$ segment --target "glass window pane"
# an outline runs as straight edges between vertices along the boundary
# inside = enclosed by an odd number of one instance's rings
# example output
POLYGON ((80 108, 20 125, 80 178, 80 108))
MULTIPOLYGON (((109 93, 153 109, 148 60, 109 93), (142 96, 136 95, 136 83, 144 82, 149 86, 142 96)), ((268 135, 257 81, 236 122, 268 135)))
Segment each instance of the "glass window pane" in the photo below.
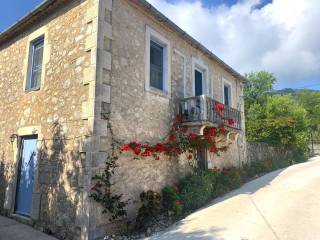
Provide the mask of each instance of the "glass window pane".
POLYGON ((43 56, 43 45, 39 46, 36 46, 34 50, 34 57, 33 68, 41 68, 42 64, 43 56))
POLYGON ((44 39, 40 38, 32 43, 31 48, 31 53, 29 61, 29 80, 27 85, 27 89, 33 89, 38 88, 40 84, 42 68, 43 56, 44 39))
POLYGON ((163 47, 156 43, 152 41, 150 43, 150 86, 151 86, 158 89, 163 90, 163 59, 164 51, 163 47))
POLYGON ((36 88, 39 86, 41 78, 41 69, 37 71, 33 71, 32 74, 32 79, 31 79, 32 81, 30 83, 30 87, 31 89, 36 88))

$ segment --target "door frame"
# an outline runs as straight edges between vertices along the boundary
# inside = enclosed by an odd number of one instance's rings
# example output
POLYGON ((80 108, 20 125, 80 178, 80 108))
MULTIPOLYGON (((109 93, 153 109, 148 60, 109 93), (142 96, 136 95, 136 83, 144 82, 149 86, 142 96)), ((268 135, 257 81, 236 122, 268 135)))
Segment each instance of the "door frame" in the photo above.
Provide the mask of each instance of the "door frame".
MULTIPOLYGON (((14 214, 29 218, 31 216, 32 210, 32 201, 33 199, 31 197, 31 204, 30 209, 31 207, 30 215, 23 214, 19 213, 17 213, 17 198, 19 190, 20 181, 21 175, 21 170, 22 160, 24 148, 24 140, 31 139, 36 139, 34 140, 38 141, 38 135, 29 135, 25 136, 19 136, 19 140, 18 157, 18 162, 17 167, 18 165, 17 173, 17 177, 15 193, 15 202, 13 207, 14 209, 14 214)), ((35 180, 36 171, 37 159, 36 160, 33 171, 34 171, 34 178, 35 180)), ((32 194, 33 195, 34 190, 35 182, 33 179, 32 194)), ((38 149, 36 145, 36 152, 37 150, 36 158, 39 158, 38 157, 38 149)))
POLYGON ((192 96, 195 96, 195 72, 196 70, 200 72, 202 72, 202 95, 209 95, 208 72, 208 67, 200 60, 194 57, 192 57, 192 75, 191 73, 192 79, 192 96))
POLYGON ((34 178, 33 187, 31 211, 30 216, 26 216, 15 213, 16 200, 18 187, 18 180, 21 160, 22 148, 22 141, 21 141, 23 137, 28 137, 37 136, 37 153, 39 153, 40 146, 43 139, 43 135, 41 133, 41 126, 32 126, 30 127, 24 127, 18 129, 17 136, 18 136, 13 144, 14 152, 13 150, 14 157, 15 169, 15 173, 13 178, 12 183, 6 194, 11 195, 6 198, 11 200, 7 209, 9 209, 10 215, 19 218, 26 220, 32 220, 30 221, 39 219, 41 198, 39 182, 39 168, 40 154, 37 154, 37 160, 35 165, 34 172, 34 178))

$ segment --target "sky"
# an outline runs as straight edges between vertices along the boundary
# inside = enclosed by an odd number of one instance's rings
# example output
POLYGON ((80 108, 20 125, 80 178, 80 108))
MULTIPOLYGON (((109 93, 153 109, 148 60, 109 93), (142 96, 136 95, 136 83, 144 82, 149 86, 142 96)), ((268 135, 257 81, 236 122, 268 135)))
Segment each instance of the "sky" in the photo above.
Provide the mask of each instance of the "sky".
POLYGON ((3 0, 5 1, 1 1, 0 16, 0 31, 2 32, 17 21, 24 16, 42 2, 42 0, 3 0))
MULTIPOLYGON (((320 0, 147 0, 152 4, 180 27, 204 45, 224 61, 242 74, 262 70, 274 73, 278 80, 276 89, 289 88, 303 88, 320 89, 320 4, 320 0)), ((14 23, 41 2, 41 0, 12 0, 3 2, 0 11, 0 32, 14 23)))

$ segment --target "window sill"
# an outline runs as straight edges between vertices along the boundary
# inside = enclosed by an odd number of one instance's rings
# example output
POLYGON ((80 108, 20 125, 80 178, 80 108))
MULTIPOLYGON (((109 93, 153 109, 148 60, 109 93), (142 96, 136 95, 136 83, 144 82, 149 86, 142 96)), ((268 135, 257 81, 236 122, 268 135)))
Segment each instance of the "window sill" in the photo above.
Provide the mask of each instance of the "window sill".
POLYGON ((170 98, 171 100, 171 97, 169 93, 167 92, 165 92, 156 88, 150 87, 147 90, 146 88, 146 92, 153 94, 158 96, 169 100, 170 98))
POLYGON ((40 91, 40 88, 34 88, 30 89, 25 89, 25 93, 36 92, 40 91))

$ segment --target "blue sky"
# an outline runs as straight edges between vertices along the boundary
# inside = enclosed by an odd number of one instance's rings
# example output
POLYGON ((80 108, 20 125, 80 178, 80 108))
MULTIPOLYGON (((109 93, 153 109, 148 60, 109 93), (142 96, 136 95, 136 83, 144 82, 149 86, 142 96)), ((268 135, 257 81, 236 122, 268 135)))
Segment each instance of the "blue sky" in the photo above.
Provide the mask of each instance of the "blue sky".
POLYGON ((41 0, 5 0, 1 2, 0 15, 0 30, 1 32, 13 24, 18 20, 25 15, 35 7, 43 1, 41 0))
MULTIPOLYGON (((298 27, 295 26, 291 29, 299 29, 291 32, 278 26, 272 26, 269 24, 274 19, 266 14, 264 7, 268 4, 268 13, 273 11, 281 13, 282 9, 270 0, 260 0, 260 5, 254 5, 254 9, 258 9, 254 13, 254 17, 250 16, 244 16, 233 6, 239 6, 240 9, 241 4, 250 0, 202 0, 203 5, 200 9, 196 9, 196 4, 193 9, 183 9, 183 3, 190 3, 199 2, 200 0, 148 0, 183 29, 210 49, 231 66, 243 74, 250 71, 264 70, 274 72, 278 80, 277 88, 305 88, 320 89, 320 62, 316 60, 319 59, 320 46, 317 41, 320 37, 320 31, 315 30, 313 23, 320 21, 314 18, 320 14, 312 14, 312 9, 318 9, 320 0, 301 0, 301 2, 308 2, 303 7, 307 9, 310 8, 310 13, 304 13, 304 17, 299 18, 298 13, 296 19, 291 17, 295 14, 285 16, 288 11, 287 6, 283 11, 282 15, 284 19, 290 19, 290 23, 294 22, 298 27), (301 36, 297 40, 297 46, 290 51, 293 55, 288 54, 286 50, 287 42, 292 40, 292 36, 301 36), (227 19, 231 22, 223 22, 231 25, 230 32, 226 32, 225 25, 219 33, 219 25, 215 23, 227 19), (217 12, 216 8, 222 4, 228 6, 221 12, 217 12), (281 32, 287 31, 288 41, 280 35, 276 36, 281 32), (223 38, 223 36, 234 36, 238 37, 232 41, 230 38, 223 38), (280 38, 284 39, 284 46, 281 46, 280 38), (178 5, 179 14, 173 9, 178 5), (257 63, 262 59, 265 61, 259 64, 257 63), (305 37, 310 35, 310 39, 304 39, 305 37), (240 46, 235 42, 242 42, 240 46), (190 16, 190 14, 195 14, 195 16, 190 16)), ((1 2, 0 15, 0 31, 2 32, 42 2, 42 0, 7 0, 1 2)), ((281 0, 290 2, 293 3, 289 0, 281 0)), ((297 9, 302 7, 297 5, 297 9)))
MULTIPOLYGON (((223 4, 229 6, 236 4, 238 0, 201 0, 204 6, 207 7, 218 6, 223 4)), ((175 3, 183 1, 192 2, 201 1, 199 0, 165 0, 170 3, 175 3)), ((261 5, 259 7, 263 6, 268 3, 272 2, 272 0, 262 0, 261 3, 261 5)))

